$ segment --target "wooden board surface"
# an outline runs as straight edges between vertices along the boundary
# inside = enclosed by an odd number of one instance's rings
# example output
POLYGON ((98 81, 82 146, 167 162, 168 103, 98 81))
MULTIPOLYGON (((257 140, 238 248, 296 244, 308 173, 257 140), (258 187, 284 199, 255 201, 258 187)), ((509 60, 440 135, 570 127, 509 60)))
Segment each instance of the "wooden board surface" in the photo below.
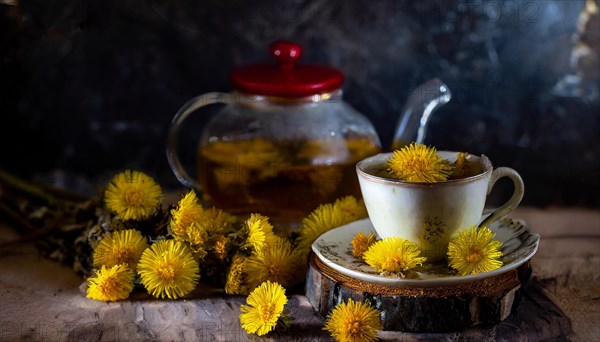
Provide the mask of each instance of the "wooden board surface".
MULTIPOLYGON (((167 301, 147 300, 105 303, 85 299, 78 289, 81 281, 69 268, 39 257, 33 246, 21 245, 0 251, 0 340, 54 341, 61 340, 115 340, 122 341, 177 340, 242 341, 253 339, 245 334, 239 325, 239 305, 244 303, 244 297, 224 295, 207 288, 198 299, 183 301, 167 301)), ((388 331, 380 332, 379 336, 383 341, 466 340, 480 341, 515 340, 525 336, 530 340, 549 340, 598 341, 600 332, 600 213, 591 210, 554 208, 547 210, 524 208, 511 215, 516 218, 525 218, 535 232, 542 234, 540 251, 532 260, 532 277, 525 287, 517 310, 500 324, 479 326, 458 332, 428 334, 388 331), (577 228, 570 228, 568 222, 578 222, 577 228)), ((291 330, 271 335, 262 340, 310 341, 327 339, 328 335, 322 331, 323 320, 314 310, 306 297, 298 293, 290 295, 289 308, 295 320, 291 330)), ((0 239, 11 239, 17 236, 13 230, 0 223, 0 239)))

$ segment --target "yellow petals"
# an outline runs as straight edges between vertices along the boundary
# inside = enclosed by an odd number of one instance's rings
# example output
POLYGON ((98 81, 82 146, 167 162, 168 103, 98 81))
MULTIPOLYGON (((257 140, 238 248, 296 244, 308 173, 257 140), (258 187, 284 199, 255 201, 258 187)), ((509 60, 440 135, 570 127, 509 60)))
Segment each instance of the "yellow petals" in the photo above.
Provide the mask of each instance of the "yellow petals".
POLYGON ((360 302, 356 302, 349 298, 348 301, 340 304, 335 307, 329 315, 323 329, 328 331, 337 341, 375 341, 377 338, 377 331, 382 329, 381 321, 379 312, 367 304, 360 302))
POLYGON ((280 284, 285 287, 292 286, 298 272, 299 261, 298 254, 293 252, 291 243, 286 239, 276 236, 272 236, 260 252, 253 253, 246 261, 246 271, 248 275, 248 288, 252 289, 265 281, 269 280, 280 284))
POLYGON ((449 264, 452 268, 456 269, 461 276, 490 271, 501 267, 502 263, 499 259, 502 255, 500 249, 502 243, 494 239, 495 235, 489 228, 485 227, 477 228, 474 226, 459 233, 459 235, 451 240, 448 247, 448 252, 449 264))
POLYGON ((233 258, 227 277, 225 285, 225 292, 228 294, 247 294, 246 277, 246 273, 244 272, 246 263, 246 258, 240 254, 236 254, 233 258))
POLYGON ((394 151, 393 155, 389 160, 387 166, 391 175, 401 180, 409 182, 419 182, 432 183, 447 180, 452 170, 451 164, 436 153, 436 148, 414 143, 399 150, 394 151))
POLYGON ((335 201, 334 206, 336 209, 343 213, 345 223, 349 223, 358 220, 368 217, 367 211, 363 201, 359 200, 352 196, 346 196, 335 201))
POLYGON ((269 222, 268 217, 258 214, 251 214, 250 218, 245 222, 245 226, 247 230, 247 237, 245 247, 250 248, 255 251, 260 251, 264 247, 266 242, 269 237, 273 236, 273 228, 269 222))
POLYGON ((104 235, 102 239, 96 247, 93 254, 93 261, 96 266, 105 266, 110 267, 121 264, 127 264, 131 270, 135 272, 138 263, 144 251, 148 246, 146 239, 138 230, 131 229, 129 230, 118 231, 104 235))
POLYGON ((370 232, 368 236, 367 236, 361 231, 354 237, 352 241, 353 251, 353 256, 358 258, 362 258, 364 253, 367 251, 370 246, 376 242, 376 238, 374 234, 370 232))
POLYGON ((222 236, 217 237, 217 238, 214 244, 214 253, 218 260, 222 261, 226 258, 228 254, 228 250, 227 248, 229 241, 230 240, 226 237, 221 235, 222 236))
POLYGON ((285 295, 285 290, 280 284, 267 281, 262 284, 251 292, 247 299, 247 305, 242 305, 240 308, 241 311, 240 320, 242 327, 247 333, 262 336, 273 330, 276 326, 278 321, 282 316, 285 304, 287 303, 287 299, 285 295))
POLYGON ((87 292, 87 298, 102 301, 114 301, 128 298, 133 288, 134 273, 129 268, 126 264, 123 264, 110 267, 102 266, 99 271, 97 269, 95 276, 88 279, 89 286, 87 292))
POLYGON ((422 264, 427 259, 424 257, 420 257, 421 251, 418 245, 404 239, 396 237, 388 237, 373 244, 369 248, 363 255, 365 262, 369 265, 375 268, 381 272, 390 272, 397 273, 408 270, 422 264))
POLYGON ((116 175, 109 183, 105 192, 105 203, 107 208, 118 215, 124 220, 143 220, 149 218, 159 206, 161 202, 162 194, 160 186, 149 176, 138 171, 127 170, 116 175))
POLYGON ((300 228, 298 232, 299 236, 297 241, 298 249, 307 255, 311 248, 312 243, 322 234, 332 229, 357 220, 367 217, 366 209, 363 202, 358 200, 352 196, 347 196, 337 200, 333 203, 323 204, 318 207, 305 218, 303 220, 300 228))
POLYGON ((191 190, 179 201, 177 207, 171 210, 171 216, 170 225, 171 231, 174 237, 181 239, 185 238, 190 227, 199 220, 204 210, 198 202, 197 196, 193 190, 191 190))
POLYGON ((173 240, 163 240, 154 244, 149 248, 145 250, 138 265, 138 271, 142 283, 146 288, 150 294, 158 298, 163 298, 167 297, 173 299, 184 296, 193 291, 199 278, 199 267, 190 250, 184 243, 173 240))
POLYGON ((322 234, 334 228, 342 225, 346 223, 346 219, 344 217, 344 213, 332 204, 323 204, 318 207, 305 218, 303 220, 300 228, 298 232, 299 233, 298 242, 298 248, 308 254, 311 248, 312 243, 322 234))
POLYGON ((454 162, 454 166, 451 175, 449 177, 454 179, 464 177, 469 175, 470 173, 470 165, 467 159, 468 153, 462 152, 458 152, 457 155, 456 161, 454 162))
POLYGON ((207 250, 211 244, 225 232, 232 230, 232 225, 235 221, 235 217, 216 208, 204 209, 199 203, 195 192, 191 189, 179 202, 175 209, 171 209, 170 229, 174 239, 188 242, 195 255, 201 260, 207 255, 207 250))

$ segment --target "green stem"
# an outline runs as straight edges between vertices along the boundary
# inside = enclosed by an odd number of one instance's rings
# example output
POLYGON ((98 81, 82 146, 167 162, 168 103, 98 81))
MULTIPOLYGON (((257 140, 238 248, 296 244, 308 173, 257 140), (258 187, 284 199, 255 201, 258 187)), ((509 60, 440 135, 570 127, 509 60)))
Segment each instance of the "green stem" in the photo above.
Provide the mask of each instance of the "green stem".
POLYGON ((6 213, 18 223, 23 226, 28 230, 28 234, 17 239, 7 241, 0 243, 0 248, 4 248, 16 244, 31 242, 48 235, 53 232, 58 231, 78 230, 86 227, 84 225, 78 224, 61 226, 60 223, 64 217, 64 214, 60 214, 54 219, 52 223, 45 227, 38 229, 32 226, 27 222, 23 220, 12 210, 0 202, 0 212, 6 213))
POLYGON ((29 233, 37 231, 38 229, 33 226, 28 222, 26 220, 22 219, 20 215, 16 212, 11 209, 3 203, 0 202, 0 213, 2 213, 6 215, 21 227, 25 229, 29 233))
POLYGON ((37 198, 45 201, 49 204, 52 205, 56 204, 57 201, 55 197, 45 192, 40 188, 17 177, 12 175, 5 171, 0 169, 0 181, 5 182, 9 186, 20 191, 33 196, 37 198))

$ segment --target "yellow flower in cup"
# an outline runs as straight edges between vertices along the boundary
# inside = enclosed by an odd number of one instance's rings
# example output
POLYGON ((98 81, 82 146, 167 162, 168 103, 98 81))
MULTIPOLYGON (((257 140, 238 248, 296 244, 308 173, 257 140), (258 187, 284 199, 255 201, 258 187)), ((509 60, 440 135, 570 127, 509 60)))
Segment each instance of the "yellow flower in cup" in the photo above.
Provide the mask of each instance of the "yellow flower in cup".
POLYGON ((473 226, 467 230, 460 232, 458 236, 451 240, 448 247, 448 257, 450 267, 455 268, 460 276, 490 271, 501 267, 503 263, 499 259, 503 254, 500 250, 502 243, 494 239, 495 235, 489 228, 485 227, 477 228, 473 226))
POLYGON ((420 144, 414 144, 414 143, 394 152, 387 165, 389 173, 398 179, 409 182, 417 182, 432 183, 447 180, 451 173, 452 169, 452 165, 447 161, 438 155, 435 148, 420 144))
POLYGON ((174 240, 163 240, 154 244, 149 248, 144 251, 137 268, 142 283, 153 297, 174 299, 184 296, 193 291, 199 278, 199 266, 188 247, 182 242, 174 240))
POLYGON ((285 319, 284 307, 287 302, 285 294, 285 289, 279 284, 266 281, 250 293, 247 299, 247 304, 240 307, 241 311, 240 320, 243 329, 250 334, 255 333, 260 336, 264 335, 271 331, 276 327, 278 320, 285 319))
POLYGON ((105 192, 105 202, 107 208, 118 215, 124 220, 143 220, 149 218, 159 206, 161 202, 162 194, 160 186, 149 176, 138 171, 127 170, 116 175, 109 183, 105 192))
POLYGON ((349 298, 348 301, 340 304, 335 307, 329 315, 323 329, 328 331, 337 341, 375 341, 377 338, 377 331, 382 329, 381 321, 379 312, 367 304, 360 302, 356 302, 349 298))
POLYGON ((131 270, 135 272, 138 263, 144 251, 148 246, 146 239, 139 231, 132 229, 113 232, 105 235, 96 247, 93 254, 93 261, 95 266, 105 266, 110 267, 121 264, 127 264, 131 270))
POLYGON ((369 265, 375 268, 381 272, 391 272, 396 273, 408 270, 420 265, 427 260, 425 257, 420 257, 421 251, 418 245, 404 239, 397 237, 388 237, 373 244, 369 248, 363 255, 364 261, 369 265))
POLYGON ((88 278, 89 286, 87 292, 87 298, 102 301, 114 301, 128 298, 133 288, 134 273, 129 268, 126 264, 123 264, 110 267, 103 266, 98 270, 96 272, 95 276, 88 278))

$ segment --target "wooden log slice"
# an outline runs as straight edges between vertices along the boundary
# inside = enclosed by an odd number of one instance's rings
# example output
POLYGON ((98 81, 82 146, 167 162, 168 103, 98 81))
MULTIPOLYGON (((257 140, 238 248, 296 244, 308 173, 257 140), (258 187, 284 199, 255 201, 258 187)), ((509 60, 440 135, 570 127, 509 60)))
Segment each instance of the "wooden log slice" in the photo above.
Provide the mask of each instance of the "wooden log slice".
POLYGON ((456 331, 484 323, 497 323, 508 317, 517 301, 518 291, 531 274, 531 269, 528 262, 518 269, 493 277, 474 282, 452 286, 421 288, 405 288, 384 286, 356 279, 342 274, 323 263, 315 254, 311 252, 305 290, 306 295, 317 312, 324 317, 338 304, 350 298, 356 301, 369 301, 371 305, 381 312, 383 330, 414 332, 441 332, 456 331))

